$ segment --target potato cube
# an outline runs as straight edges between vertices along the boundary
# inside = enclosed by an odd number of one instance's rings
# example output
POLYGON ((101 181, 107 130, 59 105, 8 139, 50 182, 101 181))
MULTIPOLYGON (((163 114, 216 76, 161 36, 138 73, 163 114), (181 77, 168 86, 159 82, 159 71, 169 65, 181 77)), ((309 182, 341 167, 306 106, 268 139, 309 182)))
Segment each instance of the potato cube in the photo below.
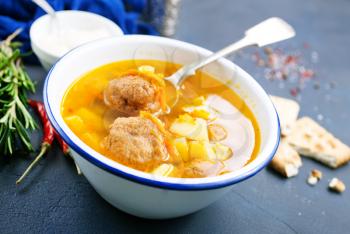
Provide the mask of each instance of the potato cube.
POLYGON ((153 66, 147 65, 143 65, 138 67, 138 71, 144 73, 155 73, 155 68, 153 66))
POLYGON ((186 106, 182 108, 183 110, 184 111, 188 113, 193 117, 195 117, 202 118, 207 120, 215 118, 215 116, 210 112, 208 107, 206 106, 186 106))
POLYGON ((196 159, 207 160, 216 160, 216 156, 214 151, 210 143, 206 141, 191 141, 189 144, 189 152, 191 159, 198 158, 196 159))
POLYGON ((95 130, 99 130, 104 129, 103 122, 99 116, 97 114, 86 108, 81 108, 77 111, 77 115, 81 117, 85 124, 88 128, 90 127, 95 130))
POLYGON ((178 152, 182 158, 183 161, 187 162, 189 159, 189 147, 187 141, 185 137, 180 137, 182 138, 176 138, 174 141, 175 146, 178 152))
POLYGON ((207 123, 204 119, 198 118, 192 118, 191 116, 187 115, 183 115, 178 118, 174 121, 170 127, 170 131, 175 134, 188 138, 192 140, 200 140, 207 141, 209 140, 208 136, 207 123), (182 117, 185 116, 187 117, 182 117))
POLYGON ((81 137, 82 139, 87 145, 96 150, 98 150, 100 147, 101 140, 97 134, 93 133, 92 133, 86 132, 88 133, 84 133, 81 137))
POLYGON ((82 133, 86 131, 86 127, 81 117, 76 115, 71 115, 73 116, 68 116, 64 118, 64 119, 67 124, 73 131, 73 132, 78 133, 82 133))
POLYGON ((205 104, 205 97, 204 96, 200 96, 194 99, 193 100, 193 104, 197 106, 205 104))
POLYGON ((171 174, 174 170, 174 166, 171 164, 163 163, 165 164, 162 164, 152 171, 152 174, 158 176, 163 176, 167 177, 167 176, 171 175, 171 174))

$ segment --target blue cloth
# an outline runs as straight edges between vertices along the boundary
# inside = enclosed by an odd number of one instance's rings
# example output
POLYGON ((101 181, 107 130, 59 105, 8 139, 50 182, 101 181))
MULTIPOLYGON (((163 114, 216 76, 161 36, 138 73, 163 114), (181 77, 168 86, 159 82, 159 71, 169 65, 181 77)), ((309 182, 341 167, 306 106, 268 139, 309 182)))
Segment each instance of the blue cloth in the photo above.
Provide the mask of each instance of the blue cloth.
MULTIPOLYGON (((141 15, 147 5, 146 0, 47 0, 52 7, 56 10, 79 10, 92 12, 108 18, 118 24, 125 34, 145 34, 156 35, 159 33, 150 25, 141 21, 141 15)), ((16 38, 23 43, 23 51, 30 51, 29 28, 34 20, 45 14, 45 12, 34 4, 31 0, 0 0, 0 39, 4 39, 10 34, 18 28, 23 28, 22 33, 16 38)))

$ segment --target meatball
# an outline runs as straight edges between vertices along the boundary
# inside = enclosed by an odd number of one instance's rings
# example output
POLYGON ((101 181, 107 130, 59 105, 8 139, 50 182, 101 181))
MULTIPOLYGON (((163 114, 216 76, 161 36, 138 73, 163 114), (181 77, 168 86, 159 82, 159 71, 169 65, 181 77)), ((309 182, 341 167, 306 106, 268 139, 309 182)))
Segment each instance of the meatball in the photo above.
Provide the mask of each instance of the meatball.
POLYGON ((168 153, 164 141, 164 137, 153 122, 148 119, 140 117, 118 117, 110 127, 109 135, 104 140, 103 145, 112 155, 117 161, 136 169, 144 171, 148 171, 151 170, 160 164, 168 160, 168 153))
POLYGON ((219 173, 223 166, 218 162, 214 162, 205 160, 193 159, 195 160, 190 161, 185 167, 183 174, 184 179, 185 178, 201 178, 211 176, 215 176, 219 173))
POLYGON ((138 115, 139 111, 143 110, 153 112, 157 112, 160 108, 160 104, 157 98, 157 88, 148 81, 138 76, 126 76, 116 79, 110 81, 104 92, 104 100, 105 104, 122 113, 128 116, 134 116, 138 115))

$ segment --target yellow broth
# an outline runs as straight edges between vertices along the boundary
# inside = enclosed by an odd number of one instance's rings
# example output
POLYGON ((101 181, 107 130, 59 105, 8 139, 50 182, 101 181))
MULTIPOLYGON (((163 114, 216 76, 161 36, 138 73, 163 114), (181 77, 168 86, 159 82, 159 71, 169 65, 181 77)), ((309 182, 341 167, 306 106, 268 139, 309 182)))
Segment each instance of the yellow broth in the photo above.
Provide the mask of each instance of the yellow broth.
MULTIPOLYGON (((118 78, 127 71, 131 69, 135 69, 142 65, 149 65, 155 67, 157 73, 163 73, 165 77, 176 71, 179 67, 179 65, 167 62, 152 60, 127 60, 104 65, 88 72, 73 82, 66 92, 61 105, 61 113, 66 123, 77 136, 90 147, 105 156, 117 162, 115 157, 106 150, 101 143, 108 134, 109 126, 118 115, 103 103, 103 93, 104 89, 110 80, 118 78), (81 118, 74 118, 78 116, 81 118)), ((209 75, 202 72, 197 72, 196 75, 186 78, 183 83, 180 97, 178 103, 174 106, 169 114, 159 117, 165 124, 167 130, 170 125, 182 111, 182 107, 190 103, 197 97, 201 96, 208 97, 212 95, 216 95, 229 102, 232 106, 238 110, 241 119, 245 118, 251 127, 252 134, 248 137, 247 141, 252 147, 251 153, 243 155, 237 155, 233 147, 233 157, 222 163, 222 167, 217 175, 236 170, 242 167, 253 160, 258 154, 261 140, 260 137, 259 127, 253 114, 246 104, 235 92, 225 85, 209 75)), ((175 177, 183 177, 183 169, 189 166, 187 161, 180 165, 175 165, 176 169, 170 176, 175 177)), ((226 141, 230 146, 230 142, 243 137, 237 133, 233 131, 230 136, 226 141)), ((166 95, 168 100, 174 98, 175 92, 171 89, 167 89, 166 95)), ((229 118, 225 120, 229 125, 234 124, 235 118, 229 118)))

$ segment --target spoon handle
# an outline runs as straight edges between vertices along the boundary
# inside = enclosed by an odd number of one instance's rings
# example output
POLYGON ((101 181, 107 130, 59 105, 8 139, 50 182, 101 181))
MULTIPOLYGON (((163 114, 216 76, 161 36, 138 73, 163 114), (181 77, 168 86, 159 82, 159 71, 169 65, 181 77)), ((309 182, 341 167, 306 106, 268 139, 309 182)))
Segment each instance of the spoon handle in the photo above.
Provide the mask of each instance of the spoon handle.
POLYGON ((295 31, 290 25, 280 18, 273 17, 259 23, 246 31, 244 37, 238 41, 205 58, 204 58, 197 62, 184 66, 172 75, 166 78, 166 80, 170 81, 177 89, 182 80, 188 75, 194 75, 196 70, 220 58, 230 54, 241 49, 245 47, 252 46, 257 46, 261 47, 270 44, 290 38, 295 35, 295 31))
POLYGON ((245 37, 240 40, 222 49, 203 59, 198 62, 194 63, 188 68, 188 72, 191 74, 192 72, 194 75, 195 70, 196 70, 218 59, 222 57, 224 57, 237 51, 241 49, 249 46, 256 45, 256 43, 252 41, 247 37, 245 37))
POLYGON ((55 16, 55 11, 46 0, 31 0, 35 3, 47 13, 52 16, 55 16))
POLYGON ((196 70, 220 58, 228 55, 245 47, 256 45, 256 43, 251 41, 249 37, 245 37, 240 40, 224 48, 219 51, 214 53, 207 57, 197 62, 192 63, 186 66, 184 66, 177 71, 171 76, 166 79, 175 85, 182 83, 180 82, 189 75, 194 75, 196 70))

